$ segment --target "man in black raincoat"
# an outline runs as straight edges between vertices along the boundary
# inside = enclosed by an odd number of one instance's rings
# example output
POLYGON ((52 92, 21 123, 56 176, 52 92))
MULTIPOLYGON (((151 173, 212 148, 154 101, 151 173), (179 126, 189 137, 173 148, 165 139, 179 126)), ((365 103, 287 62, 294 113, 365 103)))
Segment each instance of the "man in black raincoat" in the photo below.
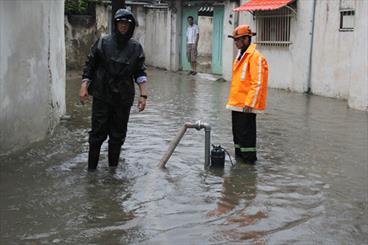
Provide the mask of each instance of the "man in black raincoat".
POLYGON ((114 16, 115 30, 113 34, 99 38, 92 47, 83 71, 81 88, 80 89, 80 100, 83 104, 88 98, 89 93, 93 96, 92 111, 92 129, 89 133, 89 145, 88 170, 96 170, 99 158, 101 145, 109 135, 108 148, 108 156, 109 166, 114 167, 118 165, 121 148, 125 140, 130 111, 133 104, 135 93, 135 88, 134 83, 138 84, 140 93, 138 104, 139 111, 143 111, 145 108, 147 96, 145 89, 145 84, 147 80, 144 63, 145 59, 143 48, 138 42, 131 38, 134 32, 136 21, 134 16, 129 10, 123 9, 119 9, 114 16))

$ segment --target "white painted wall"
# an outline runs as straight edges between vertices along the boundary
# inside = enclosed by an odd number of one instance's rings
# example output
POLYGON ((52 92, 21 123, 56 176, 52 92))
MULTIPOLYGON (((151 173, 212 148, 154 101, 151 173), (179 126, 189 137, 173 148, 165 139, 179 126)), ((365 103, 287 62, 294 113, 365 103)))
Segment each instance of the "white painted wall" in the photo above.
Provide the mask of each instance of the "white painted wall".
POLYGON ((2 154, 19 149, 32 142, 40 140, 53 130, 60 117, 65 111, 65 59, 64 36, 64 0, 58 0, 54 1, 44 0, 25 1, 19 0, 0 1, 0 48, 1 52, 0 61, 0 154, 2 154))
POLYGON ((235 2, 231 2, 228 0, 224 2, 224 18, 223 41, 223 48, 222 52, 223 58, 223 78, 228 81, 230 81, 232 76, 232 67, 233 61, 236 55, 237 50, 231 38, 228 38, 228 35, 232 34, 232 33, 234 29, 238 24, 238 14, 232 11, 237 6, 235 2))
POLYGON ((174 0, 172 1, 171 2, 171 6, 170 10, 171 14, 171 46, 170 57, 171 55, 170 64, 170 70, 174 71, 178 71, 180 67, 180 59, 181 37, 181 31, 182 26, 181 23, 182 15, 182 11, 181 0, 174 0))
POLYGON ((198 44, 198 56, 211 56, 212 54, 212 39, 213 21, 213 17, 209 16, 198 16, 198 20, 199 34, 200 38, 198 44))
MULTIPOLYGON (((257 49, 266 57, 269 65, 269 87, 276 88, 287 89, 298 92, 303 92, 307 90, 308 84, 309 56, 310 45, 312 25, 313 1, 298 1, 297 8, 297 16, 291 19, 291 35, 290 37, 292 44, 287 47, 269 46, 257 45, 257 49)), ((239 24, 247 24, 251 26, 253 32, 256 30, 256 25, 252 15, 248 12, 240 12, 239 17, 239 24)), ((253 41, 256 41, 256 37, 253 37, 253 41)))
POLYGON ((351 62, 351 45, 353 42, 353 32, 340 32, 339 29, 340 20, 339 1, 331 0, 326 0, 324 1, 317 1, 316 10, 314 43, 311 88, 314 94, 322 95, 332 97, 347 99, 349 94, 351 62))
POLYGON ((146 23, 145 40, 144 47, 146 55, 146 64, 161 68, 170 69, 170 48, 171 18, 167 9, 159 9, 147 8, 146 11, 146 23))
POLYGON ((177 0, 172 3, 171 4, 170 8, 149 8, 141 6, 131 6, 137 16, 139 25, 135 33, 134 38, 138 40, 143 45, 146 57, 146 64, 152 66, 169 70, 176 71, 179 69, 179 58, 181 23, 181 0, 177 0))
MULTIPOLYGON (((310 67, 310 61, 312 34, 313 10, 313 0, 297 0, 297 16, 292 18, 291 29, 291 45, 287 47, 266 46, 258 45, 258 49, 262 52, 269 62, 269 87, 278 88, 299 92, 307 92, 309 84, 313 93, 324 96, 347 99, 350 107, 368 111, 368 95, 367 52, 368 28, 367 9, 368 1, 354 0, 342 0, 343 5, 355 3, 355 28, 354 32, 343 33, 338 31, 340 14, 339 9, 340 1, 332 0, 317 1, 316 9, 312 59, 312 66, 310 67)), ((177 12, 171 11, 171 18, 165 13, 151 9, 145 12, 145 32, 142 36, 147 58, 147 64, 175 71, 179 69, 179 62, 181 10, 181 0, 176 0, 177 12)), ((223 53, 223 77, 227 80, 231 80, 233 60, 237 52, 232 39, 226 38, 238 24, 249 24, 255 31, 255 23, 251 14, 247 12, 236 13, 232 11, 237 6, 235 2, 227 0, 223 2, 225 7, 224 20, 223 53)), ((241 0, 240 4, 244 4, 248 0, 241 0)))
POLYGON ((137 23, 137 25, 134 32, 134 36, 133 38, 139 42, 144 48, 145 44, 145 37, 146 27, 145 14, 145 10, 143 6, 141 5, 138 5, 134 6, 130 6, 132 11, 135 16, 137 23))
POLYGON ((367 17, 368 9, 368 1, 357 1, 355 11, 355 29, 353 33, 353 40, 351 54, 351 68, 350 85, 348 99, 348 103, 350 107, 362 110, 368 111, 368 40, 368 29, 367 25, 368 21, 367 17))
POLYGON ((350 106, 359 109, 368 110, 368 105, 367 101, 368 95, 368 75, 367 71, 368 67, 367 59, 368 55, 367 42, 368 30, 367 26, 368 20, 367 16, 368 10, 368 1, 353 0, 344 2, 347 6, 355 9, 355 28, 353 32, 343 32, 339 31, 340 17, 340 5, 339 1, 329 0, 317 1, 316 10, 315 29, 312 72, 312 92, 319 95, 338 98, 347 99, 350 106))
MULTIPOLYGON (((368 37, 367 18, 368 1, 356 0, 342 0, 343 8, 353 3, 355 10, 355 32, 339 32, 340 14, 340 1, 332 0, 324 0, 316 2, 316 8, 312 56, 312 64, 310 76, 310 85, 312 93, 319 95, 337 98, 347 99, 349 106, 357 109, 368 110, 368 76, 367 72, 368 62, 367 43, 368 37)), ((310 50, 313 14, 313 0, 297 0, 297 14, 291 24, 291 38, 292 44, 288 47, 262 46, 258 44, 258 48, 267 59, 269 64, 269 86, 273 88, 289 89, 298 92, 304 92, 308 90, 310 50)), ((239 24, 248 24, 255 30, 255 23, 250 12, 240 12, 239 19, 239 24)), ((242 0, 240 4, 244 4, 247 0, 242 0)))

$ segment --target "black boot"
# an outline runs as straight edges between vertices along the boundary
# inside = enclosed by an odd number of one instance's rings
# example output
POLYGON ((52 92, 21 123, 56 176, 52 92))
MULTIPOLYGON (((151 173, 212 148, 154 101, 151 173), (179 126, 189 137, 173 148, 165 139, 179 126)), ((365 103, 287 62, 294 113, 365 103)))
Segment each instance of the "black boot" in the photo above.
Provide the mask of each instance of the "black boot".
POLYGON ((109 144, 108 151, 108 158, 109 166, 112 167, 116 167, 118 165, 120 154, 121 149, 121 145, 109 144))
POLYGON ((244 162, 244 163, 249 164, 255 164, 255 163, 257 160, 256 152, 245 152, 247 153, 242 152, 242 158, 244 162))
POLYGON ((240 149, 241 148, 237 147, 235 149, 235 156, 237 157, 241 157, 241 154, 240 149))
POLYGON ((88 162, 88 169, 89 171, 93 171, 96 170, 98 163, 100 154, 100 150, 101 146, 99 145, 90 145, 89 149, 88 162))

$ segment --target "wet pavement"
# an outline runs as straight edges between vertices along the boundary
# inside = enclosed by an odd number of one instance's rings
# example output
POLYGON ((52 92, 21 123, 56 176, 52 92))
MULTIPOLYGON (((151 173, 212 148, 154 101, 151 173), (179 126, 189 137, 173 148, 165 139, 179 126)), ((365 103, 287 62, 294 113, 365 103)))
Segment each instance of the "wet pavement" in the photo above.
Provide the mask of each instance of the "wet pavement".
POLYGON ((61 123, 56 129, 53 136, 16 154, 0 157, 1 229, 0 244, 365 244, 368 240, 368 113, 349 109, 344 101, 269 89, 268 112, 258 116, 258 154, 259 160, 255 166, 237 163, 233 168, 227 160, 224 171, 204 171, 204 132, 189 129, 167 164, 167 170, 158 169, 157 165, 180 127, 187 121, 193 122, 199 119, 212 125, 212 143, 224 145, 233 156, 230 113, 224 109, 229 84, 164 71, 149 69, 149 98, 146 111, 140 113, 133 107, 126 142, 123 148, 120 164, 117 169, 108 169, 107 164, 107 145, 104 143, 98 171, 94 173, 87 173, 88 134, 90 117, 90 103, 83 106, 78 103, 78 79, 70 78, 67 85, 67 110, 71 118, 61 123))

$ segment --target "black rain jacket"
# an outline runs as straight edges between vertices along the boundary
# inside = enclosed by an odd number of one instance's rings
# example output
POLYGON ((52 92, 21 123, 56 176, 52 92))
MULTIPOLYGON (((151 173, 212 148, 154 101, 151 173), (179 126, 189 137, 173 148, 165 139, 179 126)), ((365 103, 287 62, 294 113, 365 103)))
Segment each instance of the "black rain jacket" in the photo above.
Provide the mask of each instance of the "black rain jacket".
POLYGON ((84 68, 82 78, 91 80, 88 89, 89 92, 93 97, 115 105, 125 105, 132 106, 134 100, 135 90, 134 83, 135 79, 141 76, 146 76, 144 63, 145 59, 143 48, 139 42, 131 38, 134 31, 134 25, 129 34, 122 40, 118 33, 114 33, 101 38, 96 41, 92 47, 84 68))

